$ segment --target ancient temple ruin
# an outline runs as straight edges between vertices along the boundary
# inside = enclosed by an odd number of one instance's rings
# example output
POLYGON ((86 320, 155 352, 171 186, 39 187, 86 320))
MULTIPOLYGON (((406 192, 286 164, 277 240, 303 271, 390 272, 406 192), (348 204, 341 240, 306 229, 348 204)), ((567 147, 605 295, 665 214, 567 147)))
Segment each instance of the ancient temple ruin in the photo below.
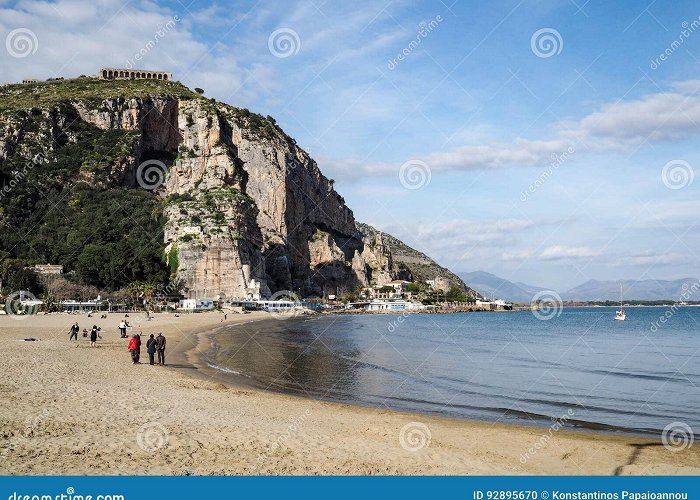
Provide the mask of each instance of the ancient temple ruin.
POLYGON ((122 79, 143 79, 166 80, 172 80, 172 73, 164 72, 160 71, 144 70, 123 69, 117 68, 100 68, 98 75, 99 79, 107 80, 122 79))

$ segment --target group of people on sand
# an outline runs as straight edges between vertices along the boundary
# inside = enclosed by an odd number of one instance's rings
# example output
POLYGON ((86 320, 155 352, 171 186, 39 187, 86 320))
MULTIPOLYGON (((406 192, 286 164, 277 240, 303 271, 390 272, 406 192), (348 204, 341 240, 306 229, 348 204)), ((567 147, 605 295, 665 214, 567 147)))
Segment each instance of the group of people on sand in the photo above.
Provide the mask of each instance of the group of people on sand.
MULTIPOLYGON (((87 329, 83 329, 83 337, 90 337, 90 347, 95 347, 101 328, 94 324, 89 333, 87 329)), ((77 322, 71 327, 69 341, 72 341, 73 339, 78 340, 78 334, 80 330, 78 323, 77 322)))
MULTIPOLYGON (((156 338, 152 333, 146 343, 146 348, 149 358, 149 365, 156 365, 156 353, 157 355, 157 365, 165 366, 165 360, 166 338, 161 331, 156 338)), ((127 348, 130 353, 133 364, 140 364, 141 334, 134 334, 130 339, 128 343, 127 348)), ((95 347, 98 337, 101 338, 99 334, 101 328, 94 324, 88 335, 87 329, 83 329, 83 337, 89 337, 91 347, 95 347)), ((78 340, 78 334, 81 330, 77 321, 71 327, 69 341, 78 340)), ((122 319, 118 326, 120 333, 120 338, 127 338, 127 328, 130 326, 126 320, 122 319)))
MULTIPOLYGON (((165 366, 166 337, 160 332, 156 338, 152 333, 146 343, 146 348, 149 358, 149 364, 153 366, 155 363, 155 359, 156 353, 158 358, 157 365, 165 366)), ((129 341, 127 348, 130 353, 133 364, 140 364, 140 349, 142 344, 139 334, 134 334, 129 341)))

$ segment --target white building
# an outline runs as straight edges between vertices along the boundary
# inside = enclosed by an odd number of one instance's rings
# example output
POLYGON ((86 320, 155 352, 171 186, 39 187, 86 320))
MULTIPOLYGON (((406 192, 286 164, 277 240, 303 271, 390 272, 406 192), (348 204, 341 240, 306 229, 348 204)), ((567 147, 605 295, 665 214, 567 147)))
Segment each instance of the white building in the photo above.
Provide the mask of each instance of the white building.
POLYGON ((179 309, 190 310, 210 310, 214 309, 214 301, 211 299, 184 299, 179 301, 179 309))
POLYGON ((381 285, 374 285, 372 291, 372 296, 379 299, 385 299, 400 298, 406 291, 408 286, 411 282, 403 280, 394 280, 381 285))
POLYGON ((293 310, 296 306, 301 306, 301 303, 289 300, 259 300, 255 301, 259 309, 270 312, 280 312, 293 310))
POLYGON ((501 299, 498 299, 490 301, 485 301, 477 299, 475 303, 476 307, 482 310, 512 310, 513 304, 501 299))
POLYGON ((414 302, 405 300, 373 300, 367 304, 367 310, 372 311, 397 311, 414 310, 425 309, 424 305, 418 302, 414 302))
POLYGON ((407 287, 410 283, 409 281, 401 280, 394 280, 387 283, 386 286, 390 286, 394 288, 395 292, 399 294, 405 292, 407 288, 407 287))
POLYGON ((74 301, 76 300, 67 300, 62 302, 62 307, 64 312, 90 311, 94 311, 101 310, 102 306, 102 301, 100 300, 74 301))

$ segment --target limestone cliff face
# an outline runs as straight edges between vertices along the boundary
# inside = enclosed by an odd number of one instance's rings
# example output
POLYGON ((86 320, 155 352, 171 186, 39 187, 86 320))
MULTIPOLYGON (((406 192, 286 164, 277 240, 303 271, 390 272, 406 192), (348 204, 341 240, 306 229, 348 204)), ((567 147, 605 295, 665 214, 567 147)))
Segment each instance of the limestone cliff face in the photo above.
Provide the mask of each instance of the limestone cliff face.
POLYGON ((205 99, 183 99, 156 97, 145 99, 117 99, 105 101, 96 109, 83 103, 74 103, 81 119, 103 129, 133 130, 140 133, 140 139, 134 146, 132 154, 124 159, 128 166, 119 168, 127 184, 135 186, 147 184, 154 180, 139 178, 145 174, 139 167, 144 161, 157 160, 166 166, 162 185, 155 191, 166 199, 165 252, 169 259, 177 259, 177 277, 184 285, 185 294, 193 298, 216 297, 238 298, 268 296, 279 290, 289 290, 306 296, 345 292, 375 283, 382 284, 400 275, 393 267, 391 254, 378 236, 367 237, 358 231, 352 212, 312 159, 270 119, 205 99))
POLYGON ((161 198, 165 220, 163 251, 185 294, 191 298, 242 298, 268 296, 284 289, 307 296, 342 293, 373 284, 383 284, 396 278, 411 279, 411 273, 397 265, 383 234, 363 231, 329 179, 322 174, 315 161, 275 124, 275 120, 197 96, 183 87, 178 95, 151 95, 98 99, 75 99, 0 118, 0 162, 19 148, 27 148, 22 157, 41 162, 41 153, 77 140, 70 124, 77 120, 85 124, 83 131, 93 128, 118 133, 118 144, 110 149, 108 160, 101 156, 96 163, 81 169, 77 179, 97 185, 109 182, 149 191, 161 198), (47 126, 33 131, 28 116, 34 113, 43 113, 47 126))
POLYGON ((96 108, 88 103, 77 101, 72 104, 82 120, 103 129, 133 130, 142 132, 139 144, 139 155, 150 150, 165 151, 176 149, 180 141, 178 129, 167 125, 177 122, 178 106, 178 101, 168 97, 152 97, 150 98, 117 98, 104 101, 96 108))

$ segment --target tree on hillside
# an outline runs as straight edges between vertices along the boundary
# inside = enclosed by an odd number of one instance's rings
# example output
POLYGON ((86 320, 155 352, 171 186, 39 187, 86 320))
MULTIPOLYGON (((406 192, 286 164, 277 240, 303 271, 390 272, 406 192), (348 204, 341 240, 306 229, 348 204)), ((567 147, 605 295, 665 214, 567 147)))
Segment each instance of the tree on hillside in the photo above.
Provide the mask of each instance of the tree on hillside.
POLYGON ((406 288, 406 291, 413 294, 417 294, 423 291, 426 287, 425 285, 421 286, 422 284, 417 282, 413 282, 409 284, 408 284, 406 288))
POLYGON ((77 267, 77 273, 80 280, 87 284, 98 286, 105 285, 110 286, 114 282, 112 274, 113 267, 111 265, 114 258, 113 246, 109 244, 88 244, 84 248, 78 258, 77 267))
POLYGON ((467 297, 463 290, 456 287, 452 287, 445 296, 446 300, 450 302, 467 302, 467 297))
POLYGON ((37 275, 32 271, 26 268, 26 261, 19 259, 5 259, 0 264, 0 278, 3 288, 10 290, 10 293, 22 290, 27 290, 36 294, 40 293, 42 288, 37 275))
POLYGON ((340 302, 345 303, 356 302, 358 299, 358 295, 353 291, 348 291, 340 296, 338 298, 340 302))

